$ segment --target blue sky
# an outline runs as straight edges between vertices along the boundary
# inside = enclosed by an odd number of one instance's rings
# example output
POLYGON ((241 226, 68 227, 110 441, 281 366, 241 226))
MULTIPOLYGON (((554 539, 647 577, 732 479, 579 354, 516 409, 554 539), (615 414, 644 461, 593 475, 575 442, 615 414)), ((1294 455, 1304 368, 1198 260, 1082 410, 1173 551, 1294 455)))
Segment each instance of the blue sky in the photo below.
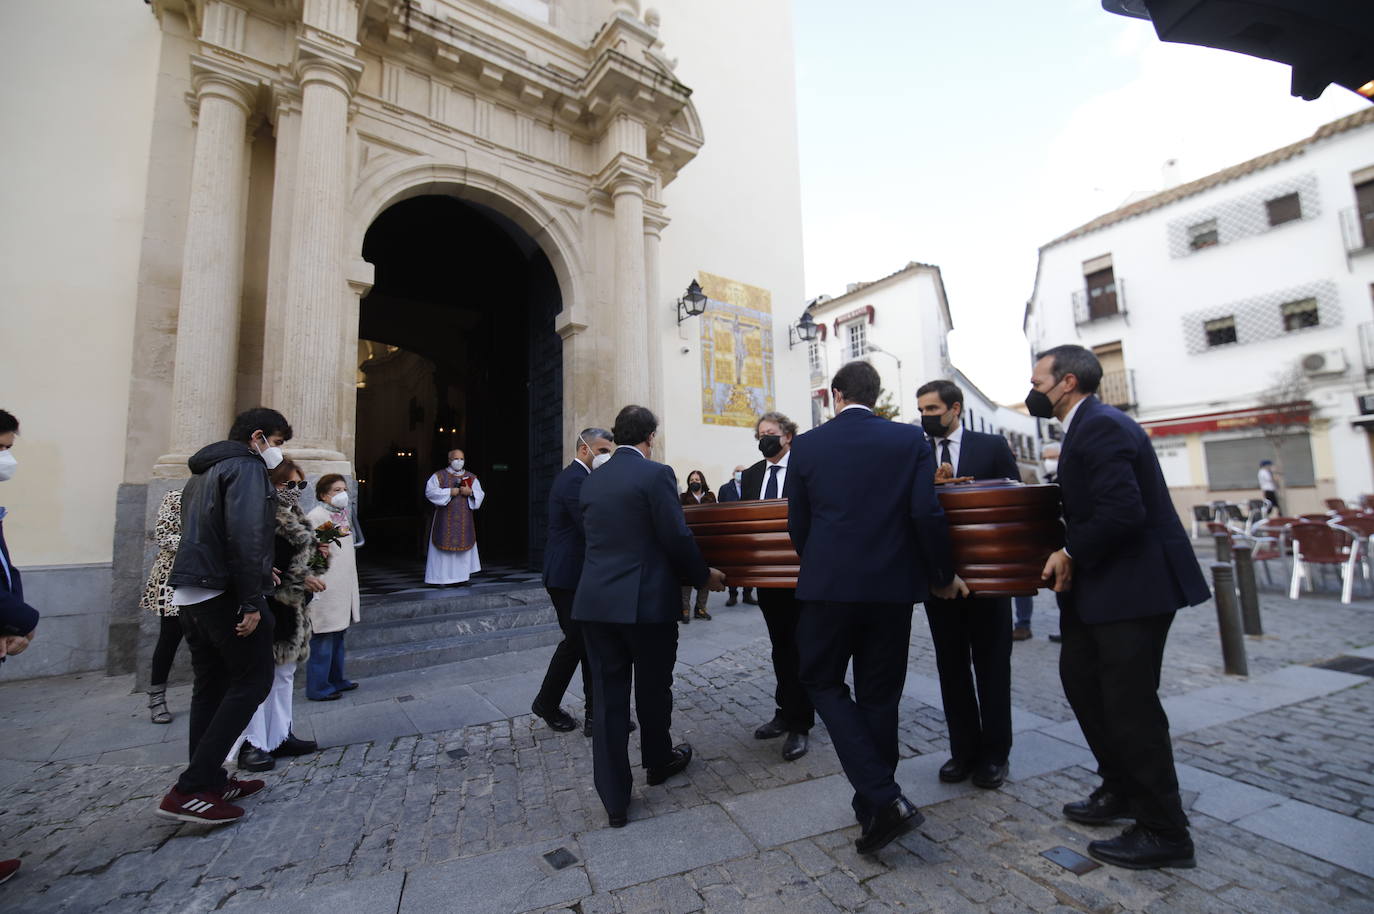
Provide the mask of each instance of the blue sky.
POLYGON ((1346 89, 1332 88, 1314 103, 1289 96, 1287 67, 1220 51, 1159 43, 1150 24, 1101 12, 1099 0, 987 0, 980 2, 795 0, 794 12, 807 297, 841 293, 849 282, 876 279, 914 260, 940 265, 956 325, 950 344, 955 363, 992 397, 1007 403, 1023 399, 1030 367, 1020 318, 1033 281, 1037 246, 1136 195, 1161 189, 1163 160, 1176 157, 1182 180, 1190 180, 1309 135, 1317 126, 1369 105, 1346 89))

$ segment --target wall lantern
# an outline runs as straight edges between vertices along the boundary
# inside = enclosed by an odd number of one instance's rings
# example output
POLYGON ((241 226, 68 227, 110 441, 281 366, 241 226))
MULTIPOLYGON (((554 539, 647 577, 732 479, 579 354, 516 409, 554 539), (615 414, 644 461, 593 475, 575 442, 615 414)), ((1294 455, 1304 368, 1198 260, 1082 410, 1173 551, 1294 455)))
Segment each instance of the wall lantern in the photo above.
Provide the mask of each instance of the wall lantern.
POLYGON ((815 340, 818 332, 818 328, 809 311, 804 311, 800 319, 795 325, 789 326, 789 349, 793 348, 800 342, 808 343, 815 340))
POLYGON ((678 314, 678 323, 681 324, 687 317, 698 316, 704 312, 707 298, 697 280, 693 278, 684 296, 677 301, 678 314))

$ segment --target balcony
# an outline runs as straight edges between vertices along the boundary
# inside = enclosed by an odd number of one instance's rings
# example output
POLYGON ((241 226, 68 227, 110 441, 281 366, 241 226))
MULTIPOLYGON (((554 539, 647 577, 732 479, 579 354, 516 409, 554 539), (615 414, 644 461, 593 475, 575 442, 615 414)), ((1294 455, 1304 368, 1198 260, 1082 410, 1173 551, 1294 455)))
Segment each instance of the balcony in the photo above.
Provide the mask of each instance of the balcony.
POLYGON ((1361 255, 1374 251, 1374 212, 1361 213, 1356 207, 1349 207, 1339 212, 1342 236, 1347 256, 1361 255))
POLYGON ((1086 289, 1075 290, 1071 296, 1075 325, 1081 325, 1115 317, 1125 318, 1127 314, 1127 306, 1123 279, 1116 277, 1112 285, 1113 291, 1103 293, 1095 297, 1090 298, 1086 289))
POLYGON ((1374 322, 1366 322, 1358 325, 1358 336, 1364 371, 1367 376, 1374 373, 1374 322))
POLYGON ((1129 368, 1104 372, 1098 390, 1098 398, 1106 403, 1124 411, 1130 411, 1137 405, 1134 392, 1133 373, 1129 368))

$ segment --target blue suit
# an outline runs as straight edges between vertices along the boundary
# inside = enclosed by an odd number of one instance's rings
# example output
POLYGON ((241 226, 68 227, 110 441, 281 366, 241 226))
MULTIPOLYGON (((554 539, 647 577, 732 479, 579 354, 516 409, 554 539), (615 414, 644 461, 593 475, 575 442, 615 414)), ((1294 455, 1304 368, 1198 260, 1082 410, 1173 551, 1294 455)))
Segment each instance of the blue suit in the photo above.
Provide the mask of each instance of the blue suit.
POLYGON ((543 582, 552 602, 564 637, 555 650, 534 703, 541 710, 551 712, 558 709, 574 673, 581 666, 585 712, 591 710, 592 686, 585 650, 585 641, 578 623, 571 618, 575 594, 582 572, 585 549, 580 492, 591 470, 575 459, 556 476, 550 489, 548 505, 548 535, 544 556, 543 582))
POLYGON ((1177 608, 1206 601, 1210 594, 1174 508, 1154 451, 1146 432, 1130 417, 1090 395, 1074 411, 1060 454, 1058 476, 1066 528, 1066 547, 1074 562, 1071 589, 1060 594, 1062 647, 1060 657, 1061 682, 1094 757, 1105 788, 1128 800, 1138 824, 1172 835, 1186 834, 1188 821, 1181 804, 1166 716, 1157 695, 1166 637, 1177 608))
POLYGON ((720 486, 717 492, 717 499, 718 503, 724 503, 738 501, 742 498, 739 487, 732 475, 731 480, 720 486))
POLYGON ((902 795, 896 783, 898 710, 906 673, 913 602, 926 599, 930 585, 943 586, 953 579, 953 569, 947 525, 934 490, 934 459, 920 429, 886 420, 863 408, 852 408, 792 441, 786 485, 789 503, 789 532, 801 560, 796 596, 803 604, 797 630, 801 680, 828 730, 844 770, 855 791, 852 807, 866 830, 877 813, 902 795), (851 659, 854 671, 854 697, 844 682, 851 659))
POLYGON ((3 535, 3 519, 6 513, 4 508, 0 508, 0 579, 0 635, 26 635, 35 629, 39 620, 39 612, 25 602, 21 574, 12 561, 3 535))
POLYGON ((676 656, 682 585, 703 586, 710 572, 685 521, 672 468, 645 458, 637 449, 623 446, 583 483, 579 498, 586 540, 585 560, 571 615, 582 627, 592 681, 594 781, 609 816, 623 815, 628 806, 632 781, 628 758, 630 687, 634 684, 641 740, 641 762, 646 769, 661 768, 674 759, 671 737, 672 679, 676 656))

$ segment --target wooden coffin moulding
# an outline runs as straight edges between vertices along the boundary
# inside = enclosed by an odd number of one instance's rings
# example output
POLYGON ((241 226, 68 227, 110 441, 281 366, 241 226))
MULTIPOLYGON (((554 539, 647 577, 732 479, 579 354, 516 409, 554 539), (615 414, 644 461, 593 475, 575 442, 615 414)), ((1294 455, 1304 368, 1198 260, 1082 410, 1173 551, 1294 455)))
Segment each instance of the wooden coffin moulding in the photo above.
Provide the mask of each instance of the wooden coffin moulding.
MULTIPOLYGON (((1028 485, 1009 480, 940 485, 936 490, 947 517, 956 569, 975 595, 993 596, 1033 595, 1041 586, 1040 573, 1049 554, 1064 545, 1057 485, 1028 485)), ((708 564, 723 571, 731 586, 770 587, 795 587, 799 561, 787 533, 787 503, 786 499, 688 506, 684 508, 688 524, 708 564)))

